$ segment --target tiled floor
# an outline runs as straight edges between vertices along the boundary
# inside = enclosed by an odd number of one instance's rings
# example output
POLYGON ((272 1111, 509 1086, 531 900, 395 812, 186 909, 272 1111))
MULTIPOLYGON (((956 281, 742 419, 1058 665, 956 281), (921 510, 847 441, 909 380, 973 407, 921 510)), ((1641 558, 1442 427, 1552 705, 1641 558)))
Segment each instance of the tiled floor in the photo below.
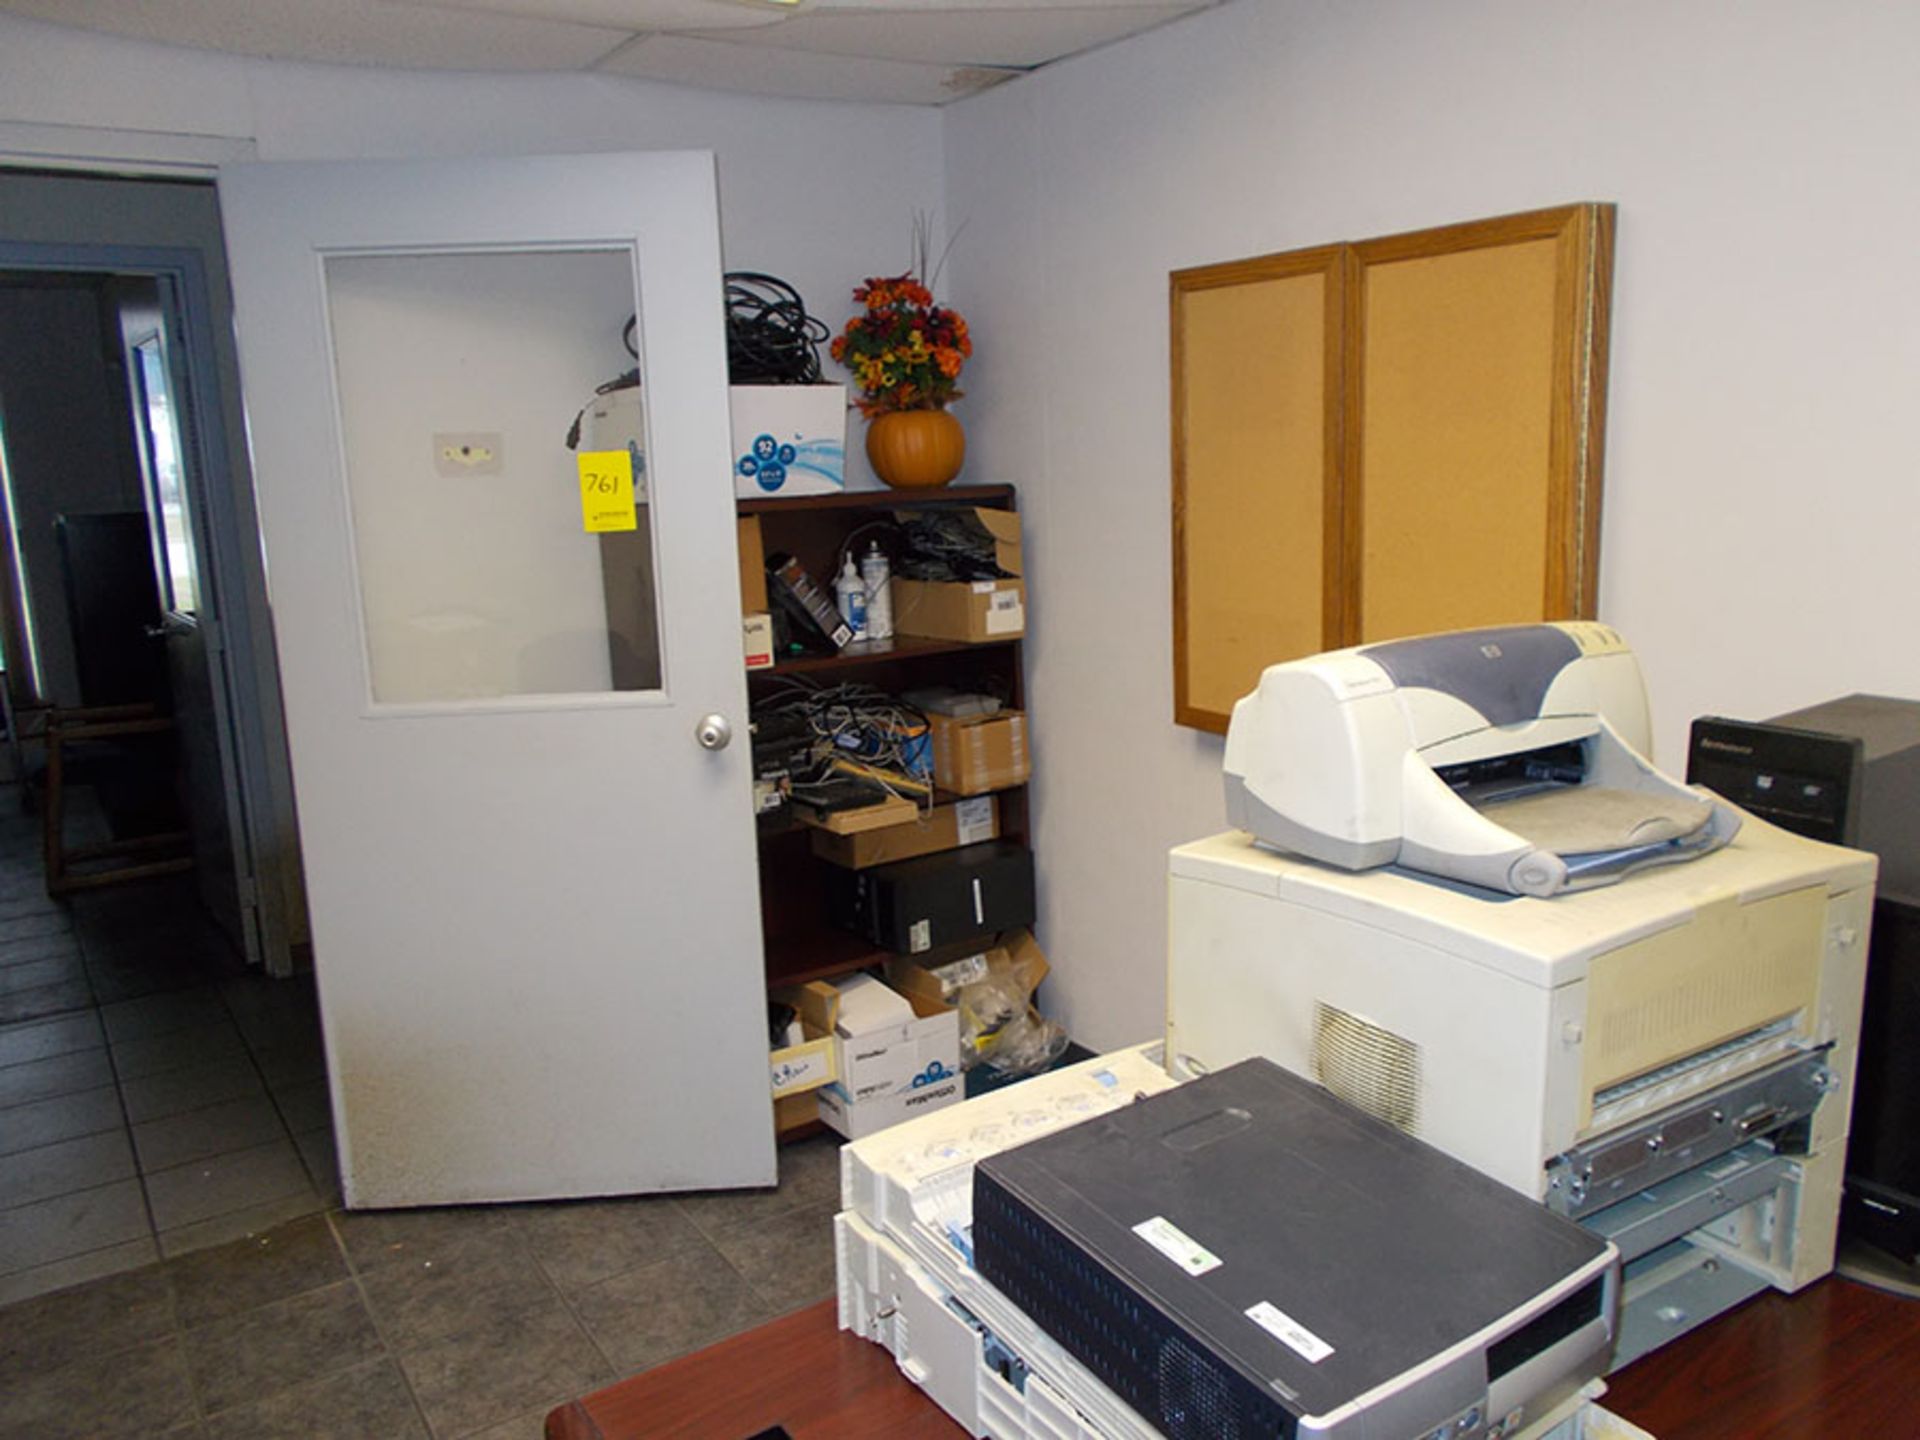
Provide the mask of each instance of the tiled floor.
POLYGON ((832 1293, 838 1147, 830 1137, 783 1149, 776 1190, 499 1207, 348 1213, 338 1210, 322 1063, 310 986, 243 975, 191 903, 191 886, 130 886, 56 907, 41 892, 33 826, 0 787, 0 1303, 0 1397, 0 1440, 136 1437, 538 1437, 545 1412, 558 1402, 832 1293))
POLYGON ((46 898, 40 879, 36 824, 0 789, 0 1302, 15 1300, 244 1235, 326 1207, 335 1189, 321 1045, 311 984, 250 975, 194 903, 191 878, 84 894, 61 906, 46 898))

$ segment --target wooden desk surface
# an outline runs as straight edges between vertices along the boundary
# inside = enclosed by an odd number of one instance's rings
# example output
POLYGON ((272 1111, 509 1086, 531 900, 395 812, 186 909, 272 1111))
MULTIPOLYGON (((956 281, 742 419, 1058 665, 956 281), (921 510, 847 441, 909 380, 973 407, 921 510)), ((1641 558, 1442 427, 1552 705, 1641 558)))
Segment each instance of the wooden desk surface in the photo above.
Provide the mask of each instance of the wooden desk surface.
POLYGON ((880 1346, 838 1330, 835 1303, 829 1299, 560 1407, 546 1419, 546 1440, 748 1440, 774 1425, 784 1426, 793 1440, 965 1440, 966 1432, 900 1374, 891 1355, 880 1346))
MULTIPOLYGON (((1605 1407, 1663 1440, 1840 1440, 1920 1436, 1920 1302, 1831 1276, 1794 1296, 1766 1292, 1610 1377, 1605 1407)), ((966 1433, 900 1374, 883 1348, 837 1330, 834 1303, 828 1300, 559 1408, 547 1420, 546 1440, 746 1440, 773 1425, 784 1425, 794 1440, 956 1440, 966 1433)))

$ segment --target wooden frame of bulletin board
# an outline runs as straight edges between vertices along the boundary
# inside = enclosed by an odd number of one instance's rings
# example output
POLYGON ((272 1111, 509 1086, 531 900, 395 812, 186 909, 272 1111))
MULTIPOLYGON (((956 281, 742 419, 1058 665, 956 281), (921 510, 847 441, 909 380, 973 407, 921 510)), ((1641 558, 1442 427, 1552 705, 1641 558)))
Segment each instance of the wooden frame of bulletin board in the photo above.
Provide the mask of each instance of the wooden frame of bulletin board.
POLYGON ((1584 204, 1173 272, 1171 276, 1175 721, 1224 733, 1234 701, 1252 689, 1266 665, 1329 649, 1425 632, 1595 614, 1614 207, 1584 204))

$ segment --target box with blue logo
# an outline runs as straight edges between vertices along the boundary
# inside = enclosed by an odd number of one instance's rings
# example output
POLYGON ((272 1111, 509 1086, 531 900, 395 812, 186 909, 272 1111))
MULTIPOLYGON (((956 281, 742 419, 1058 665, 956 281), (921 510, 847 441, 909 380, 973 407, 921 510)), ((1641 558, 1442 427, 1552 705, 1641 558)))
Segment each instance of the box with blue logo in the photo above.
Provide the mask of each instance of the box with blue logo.
POLYGON ((960 1074, 958 1014, 952 1010, 917 1016, 913 1003, 872 976, 861 975, 837 984, 841 996, 836 1023, 837 1078, 818 1092, 819 1118, 848 1138, 857 1139, 904 1119, 959 1101, 965 1088, 960 1074))
POLYGON ((832 494, 846 489, 847 388, 841 384, 730 386, 733 479, 737 498, 832 494))

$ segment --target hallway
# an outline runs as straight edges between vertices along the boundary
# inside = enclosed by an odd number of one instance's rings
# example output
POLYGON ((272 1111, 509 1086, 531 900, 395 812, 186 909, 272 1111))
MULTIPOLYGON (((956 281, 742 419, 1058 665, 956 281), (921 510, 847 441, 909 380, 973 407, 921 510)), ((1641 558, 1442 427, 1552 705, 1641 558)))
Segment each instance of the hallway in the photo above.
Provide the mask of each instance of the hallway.
POLYGON ((49 900, 42 885, 38 825, 8 787, 0 793, 0 1304, 218 1243, 326 1208, 336 1188, 317 1012, 309 979, 281 982, 242 973, 241 960, 196 906, 192 876, 78 894, 66 905, 49 900))

